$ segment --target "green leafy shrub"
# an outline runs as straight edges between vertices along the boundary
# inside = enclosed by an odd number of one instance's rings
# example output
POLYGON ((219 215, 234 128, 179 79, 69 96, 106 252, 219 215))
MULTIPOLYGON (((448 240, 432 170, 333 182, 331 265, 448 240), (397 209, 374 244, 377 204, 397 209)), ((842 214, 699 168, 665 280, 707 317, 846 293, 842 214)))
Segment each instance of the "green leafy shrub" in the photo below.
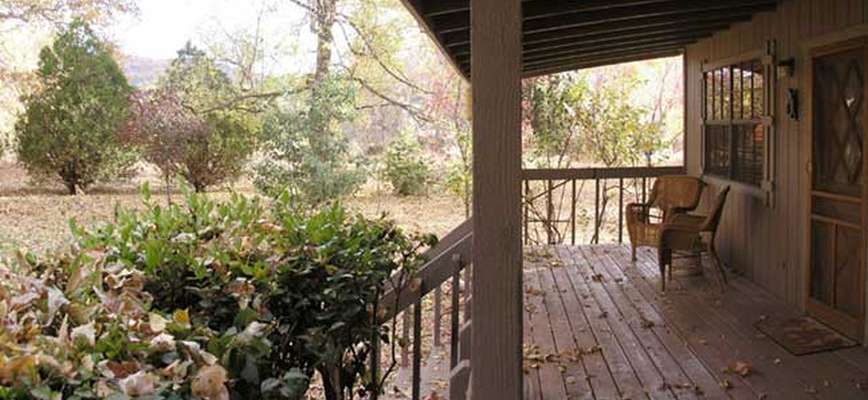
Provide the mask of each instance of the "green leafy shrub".
POLYGON ((220 204, 198 194, 189 194, 184 205, 157 206, 146 192, 145 211, 116 210, 115 222, 90 230, 71 224, 78 245, 66 254, 41 258, 20 253, 17 260, 0 263, 0 363, 0 398, 126 398, 140 396, 170 399, 301 399, 315 370, 325 377, 327 399, 344 399, 354 390, 381 391, 382 380, 368 376, 366 364, 374 340, 389 340, 390 327, 380 324, 377 301, 396 270, 410 271, 420 263, 419 248, 432 243, 430 238, 408 235, 384 219, 371 220, 347 214, 339 205, 309 215, 297 213, 284 196, 268 204, 238 195, 220 204))
POLYGON ((423 158, 420 144, 410 133, 402 133, 394 139, 387 149, 384 158, 382 175, 390 183, 395 193, 402 196, 417 195, 424 192, 431 180, 431 172, 427 161, 423 158))
POLYGON ((16 123, 18 159, 32 176, 39 178, 58 177, 71 194, 98 181, 125 175, 136 161, 137 155, 121 143, 117 134, 127 116, 128 98, 132 90, 119 66, 112 57, 107 45, 99 40, 86 23, 75 21, 59 35, 52 45, 41 50, 36 74, 40 89, 24 98, 25 111, 16 123))

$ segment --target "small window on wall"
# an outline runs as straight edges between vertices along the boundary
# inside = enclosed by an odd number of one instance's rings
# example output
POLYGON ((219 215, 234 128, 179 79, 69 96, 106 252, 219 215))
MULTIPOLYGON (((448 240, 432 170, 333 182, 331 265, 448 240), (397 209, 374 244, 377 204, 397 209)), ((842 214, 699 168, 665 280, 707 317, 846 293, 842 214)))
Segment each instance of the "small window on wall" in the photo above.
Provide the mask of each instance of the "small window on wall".
POLYGON ((764 188, 770 173, 767 169, 769 154, 769 142, 771 119, 769 113, 770 85, 766 82, 772 70, 767 57, 757 56, 740 61, 705 69, 703 82, 704 86, 705 117, 703 122, 704 148, 703 166, 704 174, 737 182, 753 187, 764 188))

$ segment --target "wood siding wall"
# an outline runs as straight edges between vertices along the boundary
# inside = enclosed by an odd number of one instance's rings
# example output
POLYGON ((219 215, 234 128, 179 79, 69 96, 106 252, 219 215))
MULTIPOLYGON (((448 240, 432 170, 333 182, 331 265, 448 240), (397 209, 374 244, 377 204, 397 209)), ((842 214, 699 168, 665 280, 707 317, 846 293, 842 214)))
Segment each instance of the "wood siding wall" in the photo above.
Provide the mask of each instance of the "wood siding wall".
MULTIPOLYGON (((868 0, 786 0, 775 11, 758 14, 749 22, 739 24, 687 48, 685 57, 687 124, 686 140, 688 174, 701 175, 702 65, 764 48, 767 39, 776 41, 776 60, 796 58, 795 77, 777 79, 775 102, 775 205, 767 208, 762 198, 734 189, 724 213, 719 244, 723 261, 787 302, 802 308, 804 304, 806 256, 805 247, 807 231, 806 194, 809 183, 806 161, 810 146, 804 114, 799 122, 786 116, 785 94, 790 87, 798 89, 800 96, 800 111, 805 112, 807 71, 803 54, 803 43, 855 27, 868 22, 868 0)), ((711 196, 716 188, 712 186, 705 196, 711 196)))

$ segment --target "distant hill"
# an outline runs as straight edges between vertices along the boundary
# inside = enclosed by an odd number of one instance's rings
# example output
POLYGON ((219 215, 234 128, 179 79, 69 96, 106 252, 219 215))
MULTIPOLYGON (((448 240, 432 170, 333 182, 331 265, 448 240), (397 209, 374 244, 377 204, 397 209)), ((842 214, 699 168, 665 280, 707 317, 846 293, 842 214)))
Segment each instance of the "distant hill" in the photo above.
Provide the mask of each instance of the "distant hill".
POLYGON ((164 72, 171 62, 171 60, 165 59, 154 59, 131 55, 126 55, 122 63, 122 67, 128 80, 133 86, 140 87, 147 87, 155 84, 159 78, 164 72))

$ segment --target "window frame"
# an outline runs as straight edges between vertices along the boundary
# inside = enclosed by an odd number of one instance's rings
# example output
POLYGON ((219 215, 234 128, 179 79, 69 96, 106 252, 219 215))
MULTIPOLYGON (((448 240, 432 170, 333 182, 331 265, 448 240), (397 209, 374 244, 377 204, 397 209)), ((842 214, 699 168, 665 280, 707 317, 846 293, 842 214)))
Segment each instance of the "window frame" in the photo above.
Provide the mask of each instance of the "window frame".
POLYGON ((776 71, 774 65, 774 41, 768 41, 764 49, 749 52, 711 63, 703 62, 699 81, 701 88, 701 167, 703 179, 715 183, 731 186, 737 190, 762 199, 766 205, 772 207, 774 203, 774 153, 775 132, 774 125, 776 82, 776 71), (760 181, 755 184, 736 179, 736 141, 735 128, 748 127, 762 127, 765 134, 762 152, 763 156, 760 181), (753 114, 756 93, 752 82, 751 97, 751 113, 745 118, 744 100, 739 102, 741 110, 737 113, 733 98, 736 87, 741 87, 740 93, 744 93, 743 77, 738 86, 734 84, 733 70, 743 71, 750 65, 752 71, 763 71, 763 86, 760 100, 762 105, 761 114, 753 114), (726 132, 728 172, 724 175, 712 169, 708 159, 709 127, 724 127, 726 132), (716 79, 718 73, 728 76, 728 98, 724 101, 725 88, 717 88, 715 84, 723 79, 716 79), (707 94, 712 89, 713 97, 707 94), (709 82, 709 75, 713 76, 709 82), (726 75, 724 70, 729 71, 726 75))

